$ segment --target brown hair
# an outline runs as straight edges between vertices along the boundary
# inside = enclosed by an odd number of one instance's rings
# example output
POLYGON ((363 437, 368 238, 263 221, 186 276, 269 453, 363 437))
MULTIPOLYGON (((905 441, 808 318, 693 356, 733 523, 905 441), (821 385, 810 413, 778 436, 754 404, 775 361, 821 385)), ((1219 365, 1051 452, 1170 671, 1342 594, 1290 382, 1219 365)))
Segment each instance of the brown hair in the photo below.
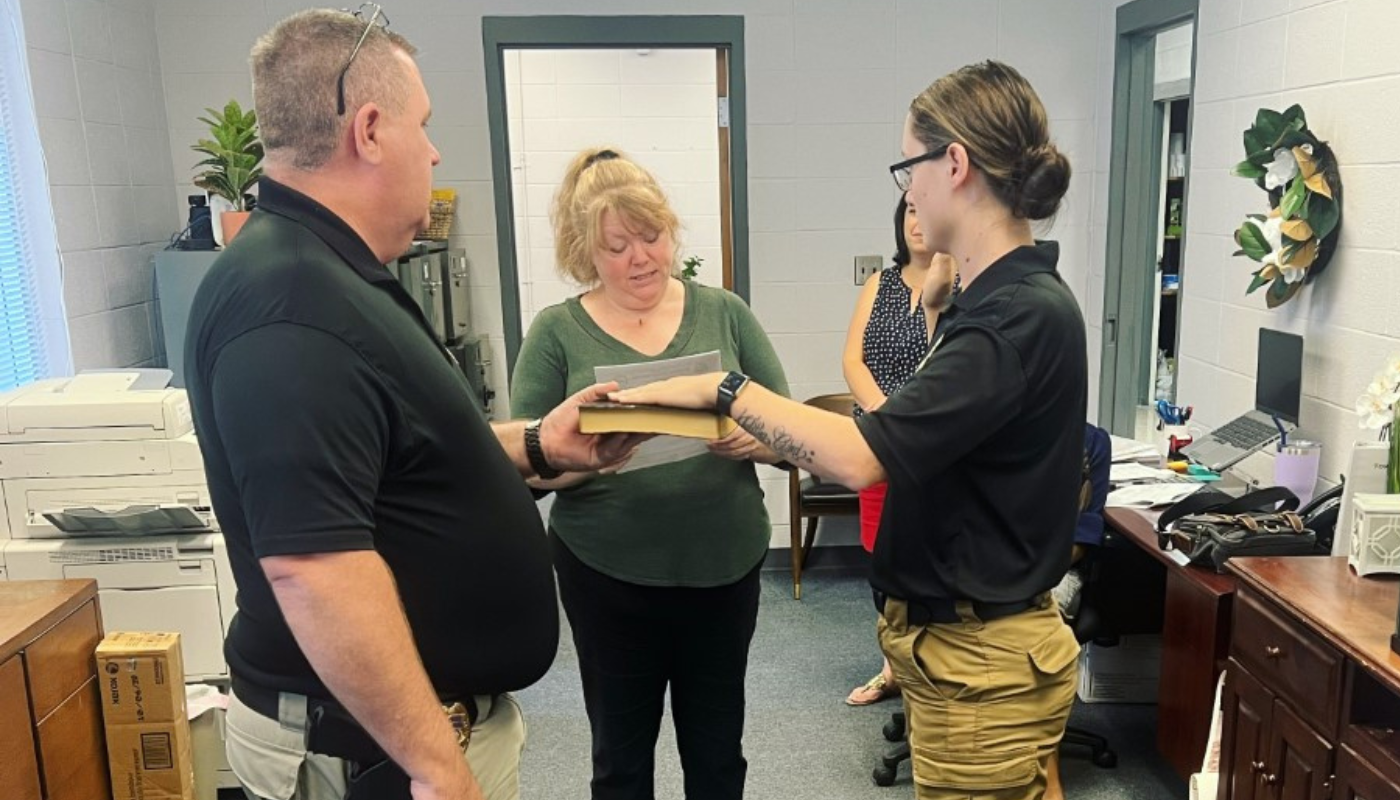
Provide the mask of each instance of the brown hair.
POLYGON ((1050 141, 1046 111, 1034 90, 1016 69, 995 60, 966 66, 935 81, 912 101, 910 109, 912 131, 917 139, 931 150, 956 141, 967 149, 974 165, 981 170, 994 195, 1018 218, 1037 220, 1053 217, 1069 184, 1071 169, 1068 159, 1050 141))
POLYGON ((417 51, 406 39, 378 24, 372 24, 344 79, 346 115, 337 114, 337 79, 369 22, 349 13, 327 9, 311 9, 287 17, 258 39, 250 53, 254 101, 261 138, 268 156, 304 170, 319 168, 330 158, 356 109, 371 101, 392 112, 402 111, 409 87, 407 74, 393 56, 397 50, 411 56, 417 51))
POLYGON ((555 196, 551 214, 556 255, 556 269, 561 275, 587 287, 597 281, 597 270, 593 260, 605 212, 612 211, 622 216, 630 223, 670 235, 674 244, 671 270, 676 271, 675 256, 679 251, 679 221, 659 184, 652 174, 615 149, 599 147, 584 150, 573 159, 555 196))

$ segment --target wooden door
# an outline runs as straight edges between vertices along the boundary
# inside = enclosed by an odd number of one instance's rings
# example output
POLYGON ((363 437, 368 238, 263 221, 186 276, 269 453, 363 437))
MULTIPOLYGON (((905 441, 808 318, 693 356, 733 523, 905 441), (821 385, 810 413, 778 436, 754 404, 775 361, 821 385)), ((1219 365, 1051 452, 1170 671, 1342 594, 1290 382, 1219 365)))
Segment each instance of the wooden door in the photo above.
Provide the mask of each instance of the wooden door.
POLYGON ((1222 772, 1219 800, 1273 800, 1263 788, 1262 775, 1265 769, 1275 697, 1236 662, 1230 659, 1222 699, 1223 727, 1221 762, 1222 772))

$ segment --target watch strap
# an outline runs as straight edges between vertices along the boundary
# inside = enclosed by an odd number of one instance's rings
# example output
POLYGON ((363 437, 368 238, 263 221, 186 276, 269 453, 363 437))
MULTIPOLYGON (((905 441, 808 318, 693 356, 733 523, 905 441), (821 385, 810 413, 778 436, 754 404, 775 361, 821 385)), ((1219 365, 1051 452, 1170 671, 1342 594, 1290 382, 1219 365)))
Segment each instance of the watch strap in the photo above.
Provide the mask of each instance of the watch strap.
POLYGON ((727 416, 731 416, 732 405, 740 393, 749 383, 750 379, 747 375, 736 371, 730 371, 718 386, 715 409, 718 413, 727 416))
POLYGON ((524 444, 528 462, 531 468, 540 479, 549 480, 556 478, 563 474, 549 465, 541 442, 540 433, 542 419, 537 419, 527 423, 524 429, 524 444))

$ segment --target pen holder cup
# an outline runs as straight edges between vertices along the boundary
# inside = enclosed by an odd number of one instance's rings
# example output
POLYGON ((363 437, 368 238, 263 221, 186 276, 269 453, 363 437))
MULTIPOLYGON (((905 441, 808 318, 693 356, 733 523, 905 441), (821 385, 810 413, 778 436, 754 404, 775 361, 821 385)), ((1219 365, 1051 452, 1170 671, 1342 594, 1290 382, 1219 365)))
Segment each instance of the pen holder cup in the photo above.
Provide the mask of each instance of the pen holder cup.
POLYGON ((1299 440, 1289 444, 1276 454, 1274 462, 1274 484, 1290 489, 1299 499, 1301 504, 1308 504, 1314 492, 1319 472, 1321 445, 1317 443, 1299 440))
POLYGON ((1157 432, 1157 450, 1165 458, 1169 457, 1182 447, 1192 442, 1192 436, 1186 424, 1178 424, 1176 425, 1164 425, 1161 430, 1157 432))

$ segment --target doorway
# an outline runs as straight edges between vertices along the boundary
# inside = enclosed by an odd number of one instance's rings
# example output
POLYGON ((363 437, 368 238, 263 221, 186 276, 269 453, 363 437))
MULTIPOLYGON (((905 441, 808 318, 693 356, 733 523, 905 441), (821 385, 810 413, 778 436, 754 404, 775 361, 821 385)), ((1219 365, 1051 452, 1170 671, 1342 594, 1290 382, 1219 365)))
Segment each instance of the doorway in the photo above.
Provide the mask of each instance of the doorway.
POLYGON ((1134 436, 1138 409, 1159 398, 1175 400, 1176 357, 1180 341, 1181 282, 1189 267, 1183 260, 1187 200, 1197 0, 1137 0, 1119 7, 1117 17, 1107 251, 1106 255, 1101 374, 1099 390, 1099 425, 1120 436, 1134 436))
POLYGON ((484 17, 483 27, 504 333, 508 373, 512 372, 522 339, 536 312, 583 290, 556 275, 548 208, 569 161, 582 148, 601 145, 616 146, 657 176, 682 221, 681 260, 696 259, 698 281, 727 288, 748 299, 747 185, 742 17, 699 17, 484 17))

